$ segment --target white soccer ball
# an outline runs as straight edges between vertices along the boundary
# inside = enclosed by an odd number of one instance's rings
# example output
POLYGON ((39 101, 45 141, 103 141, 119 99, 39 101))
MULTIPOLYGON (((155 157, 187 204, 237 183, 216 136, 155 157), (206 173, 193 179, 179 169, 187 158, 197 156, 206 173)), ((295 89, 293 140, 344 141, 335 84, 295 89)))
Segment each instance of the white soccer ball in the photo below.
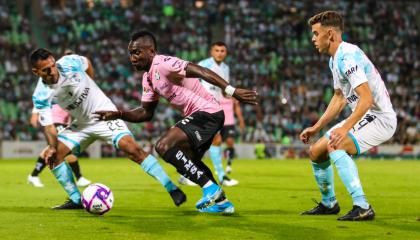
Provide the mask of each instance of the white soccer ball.
POLYGON ((106 186, 99 183, 95 183, 90 185, 83 191, 82 198, 82 203, 84 207, 89 213, 102 215, 107 212, 112 208, 114 200, 113 194, 111 190, 106 186))

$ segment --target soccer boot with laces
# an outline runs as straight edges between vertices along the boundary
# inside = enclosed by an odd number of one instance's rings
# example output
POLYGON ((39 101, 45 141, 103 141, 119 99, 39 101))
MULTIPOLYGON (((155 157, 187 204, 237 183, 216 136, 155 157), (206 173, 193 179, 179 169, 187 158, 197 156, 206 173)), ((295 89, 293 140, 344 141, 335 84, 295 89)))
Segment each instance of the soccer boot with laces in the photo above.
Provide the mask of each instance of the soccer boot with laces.
POLYGON ((339 213, 340 212, 340 208, 338 202, 336 202, 333 207, 329 208, 323 204, 321 203, 317 203, 319 204, 315 207, 311 209, 301 213, 301 215, 334 215, 339 213))

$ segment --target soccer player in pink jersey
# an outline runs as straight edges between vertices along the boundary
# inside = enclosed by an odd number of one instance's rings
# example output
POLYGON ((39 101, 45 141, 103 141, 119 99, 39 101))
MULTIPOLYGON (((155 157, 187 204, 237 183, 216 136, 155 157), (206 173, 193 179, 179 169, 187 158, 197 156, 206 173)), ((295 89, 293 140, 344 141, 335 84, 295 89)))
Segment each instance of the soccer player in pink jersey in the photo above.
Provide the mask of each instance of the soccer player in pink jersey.
POLYGON ((222 96, 220 100, 220 105, 222 106, 225 116, 225 120, 224 125, 220 132, 222 141, 226 143, 226 153, 227 161, 226 172, 229 174, 232 170, 232 162, 235 155, 234 143, 234 139, 236 135, 235 126, 235 119, 234 115, 236 114, 239 123, 239 127, 243 132, 245 128, 245 124, 239 102, 237 100, 227 96, 225 97, 222 96))
MULTIPOLYGON (((69 113, 63 109, 57 104, 52 105, 52 118, 54 125, 58 132, 59 132, 68 126, 71 121, 71 117, 69 113)), ((27 181, 31 184, 36 187, 44 187, 44 184, 40 181, 39 175, 46 166, 45 157, 45 152, 47 148, 45 148, 39 155, 38 159, 32 173, 28 176, 27 181)), ((91 181, 83 177, 81 173, 79 164, 78 159, 75 155, 71 154, 66 157, 66 160, 69 164, 77 180, 76 184, 81 187, 89 185, 91 181)), ((37 109, 33 107, 30 123, 36 129, 39 125, 38 121, 39 115, 37 109)))
POLYGON ((133 34, 128 48, 132 65, 139 71, 144 71, 142 84, 143 92, 140 107, 129 111, 97 111, 98 118, 103 120, 120 119, 131 122, 151 121, 160 96, 164 97, 172 106, 183 113, 184 118, 177 123, 172 128, 168 129, 158 141, 155 148, 161 157, 176 168, 178 172, 197 184, 202 188, 203 196, 196 204, 196 208, 201 212, 215 212, 234 213, 234 206, 225 196, 224 192, 214 178, 211 171, 201 160, 204 154, 208 150, 215 135, 222 128, 224 121, 224 114, 222 108, 212 95, 208 93, 200 83, 199 78, 203 79, 220 88, 230 95, 245 103, 256 104, 257 93, 254 91, 232 87, 215 73, 210 70, 175 57, 161 55, 157 55, 157 46, 155 37, 150 32, 142 31, 133 34))

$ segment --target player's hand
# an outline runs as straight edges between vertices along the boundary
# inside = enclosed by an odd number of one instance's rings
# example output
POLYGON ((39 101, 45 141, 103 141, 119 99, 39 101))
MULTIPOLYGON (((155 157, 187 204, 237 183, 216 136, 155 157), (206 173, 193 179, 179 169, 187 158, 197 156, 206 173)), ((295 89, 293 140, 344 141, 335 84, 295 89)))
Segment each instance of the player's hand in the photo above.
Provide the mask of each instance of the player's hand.
POLYGON ((234 92, 233 97, 234 97, 241 102, 249 104, 256 105, 258 104, 257 99, 258 94, 256 91, 252 90, 237 88, 236 88, 234 92))
POLYGON ((50 169, 52 169, 54 165, 56 158, 56 148, 49 146, 45 152, 44 158, 47 165, 49 165, 50 169))
POLYGON ((117 119, 121 117, 121 112, 119 111, 97 111, 93 113, 95 116, 95 118, 96 120, 105 121, 113 120, 117 119))
POLYGON ((348 130, 342 127, 338 127, 340 128, 333 129, 330 133, 330 140, 328 143, 330 146, 334 148, 334 149, 338 147, 346 137, 348 133, 348 130))
POLYGON ((318 133, 320 131, 316 128, 314 127, 310 127, 305 129, 304 130, 300 135, 300 139, 304 144, 308 144, 310 140, 310 138, 318 133))
POLYGON ((31 126, 35 128, 37 128, 39 126, 38 121, 38 117, 39 117, 38 113, 34 113, 31 115, 30 122, 31 126))
POLYGON ((239 120, 239 127, 242 133, 243 131, 244 133, 245 127, 245 123, 243 119, 241 120, 239 120))

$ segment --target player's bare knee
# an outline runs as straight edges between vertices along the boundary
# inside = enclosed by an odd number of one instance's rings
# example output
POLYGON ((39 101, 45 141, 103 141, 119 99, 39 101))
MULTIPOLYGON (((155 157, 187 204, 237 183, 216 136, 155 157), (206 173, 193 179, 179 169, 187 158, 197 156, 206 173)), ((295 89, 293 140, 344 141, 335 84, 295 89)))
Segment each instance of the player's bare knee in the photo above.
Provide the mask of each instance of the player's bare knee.
POLYGON ((311 145, 308 151, 309 156, 312 161, 316 161, 319 155, 320 154, 317 154, 316 148, 312 145, 311 145))
POLYGON ((131 159, 136 162, 140 162, 144 160, 147 156, 148 154, 137 144, 132 144, 127 148, 127 152, 131 159))
POLYGON ((168 151, 170 147, 167 140, 165 139, 162 139, 158 140, 158 141, 155 146, 155 149, 158 154, 163 157, 167 151, 168 151))

